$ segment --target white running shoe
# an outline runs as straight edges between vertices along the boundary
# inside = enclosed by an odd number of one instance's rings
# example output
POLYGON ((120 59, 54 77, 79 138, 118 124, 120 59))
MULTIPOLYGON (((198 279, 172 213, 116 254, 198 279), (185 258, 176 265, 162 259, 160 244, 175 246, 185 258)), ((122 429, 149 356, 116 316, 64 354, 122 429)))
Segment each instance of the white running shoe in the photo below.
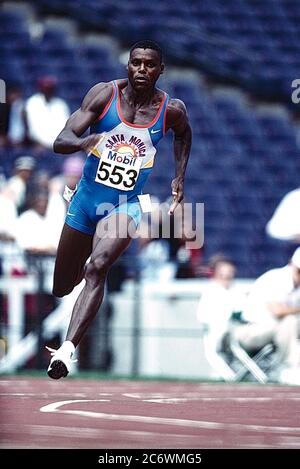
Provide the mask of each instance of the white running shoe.
POLYGON ((46 346, 46 350, 50 351, 52 357, 47 371, 48 376, 53 379, 59 379, 67 376, 70 370, 71 363, 78 361, 72 358, 72 352, 71 354, 67 352, 64 349, 60 348, 56 350, 46 346))

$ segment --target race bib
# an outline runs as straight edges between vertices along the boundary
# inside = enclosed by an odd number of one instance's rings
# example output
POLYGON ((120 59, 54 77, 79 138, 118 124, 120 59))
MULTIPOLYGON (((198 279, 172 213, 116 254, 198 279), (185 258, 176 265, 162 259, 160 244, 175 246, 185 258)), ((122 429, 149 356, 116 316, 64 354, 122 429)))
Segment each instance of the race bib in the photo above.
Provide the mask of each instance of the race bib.
POLYGON ((152 211, 152 207, 150 195, 148 194, 141 194, 137 196, 143 213, 148 213, 152 211))
POLYGON ((96 174, 95 181, 98 183, 121 190, 128 191, 133 189, 136 183, 142 163, 142 158, 134 156, 130 153, 121 153, 108 149, 104 149, 101 155, 96 174))

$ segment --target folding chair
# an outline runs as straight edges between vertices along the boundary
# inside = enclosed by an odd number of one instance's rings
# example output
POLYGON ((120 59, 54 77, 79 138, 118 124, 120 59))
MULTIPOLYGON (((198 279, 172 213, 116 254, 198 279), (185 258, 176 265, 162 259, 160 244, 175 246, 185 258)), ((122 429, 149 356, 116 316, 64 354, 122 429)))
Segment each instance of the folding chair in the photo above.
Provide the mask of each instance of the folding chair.
POLYGON ((267 373, 273 367, 274 362, 276 361, 272 359, 275 348, 273 344, 269 343, 254 353, 250 354, 243 348, 241 346, 237 340, 232 337, 230 337, 229 341, 232 354, 242 366, 239 367, 236 372, 236 381, 241 381, 246 378, 246 376, 250 374, 253 377, 260 383, 266 383, 269 379, 267 373))
POLYGON ((261 383, 266 383, 269 379, 267 374, 273 367, 276 362, 274 355, 275 348, 273 344, 269 343, 254 353, 249 354, 241 346, 238 341, 234 339, 230 331, 224 333, 220 347, 216 335, 212 333, 206 324, 205 330, 205 334, 203 338, 204 351, 207 360, 217 375, 225 381, 231 381, 239 382, 245 380, 248 376, 253 379, 261 383))

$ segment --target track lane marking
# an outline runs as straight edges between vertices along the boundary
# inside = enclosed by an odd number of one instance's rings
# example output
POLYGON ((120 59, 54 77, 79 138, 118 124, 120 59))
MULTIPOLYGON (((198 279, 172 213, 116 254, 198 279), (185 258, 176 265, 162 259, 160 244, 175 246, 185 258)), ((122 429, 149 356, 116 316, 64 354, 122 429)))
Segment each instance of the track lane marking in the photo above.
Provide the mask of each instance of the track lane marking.
POLYGON ((40 408, 40 411, 46 413, 55 413, 55 412, 91 418, 96 418, 114 421, 120 421, 151 424, 180 426, 204 429, 241 431, 244 430, 259 432, 278 433, 300 433, 300 427, 294 427, 274 426, 270 427, 262 425, 231 423, 226 423, 202 421, 183 419, 159 417, 155 417, 132 415, 114 414, 99 412, 80 410, 71 410, 61 409, 62 406, 75 403, 98 402, 102 402, 106 401, 102 399, 80 400, 76 400, 60 401, 49 404, 40 408))

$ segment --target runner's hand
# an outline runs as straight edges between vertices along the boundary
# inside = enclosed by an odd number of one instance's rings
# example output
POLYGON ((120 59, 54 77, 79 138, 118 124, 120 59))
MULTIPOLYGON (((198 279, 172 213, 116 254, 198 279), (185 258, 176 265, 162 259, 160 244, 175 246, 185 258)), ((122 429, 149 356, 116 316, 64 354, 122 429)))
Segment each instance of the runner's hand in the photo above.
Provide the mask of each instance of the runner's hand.
POLYGON ((171 215, 173 214, 175 210, 179 203, 183 200, 184 190, 184 182, 182 178, 178 177, 174 179, 173 180, 171 184, 172 191, 173 201, 170 207, 168 214, 171 215))
POLYGON ((92 134, 82 139, 81 146, 82 150, 84 150, 89 155, 91 154, 94 148, 98 146, 105 137, 105 133, 101 133, 103 134, 92 134))

